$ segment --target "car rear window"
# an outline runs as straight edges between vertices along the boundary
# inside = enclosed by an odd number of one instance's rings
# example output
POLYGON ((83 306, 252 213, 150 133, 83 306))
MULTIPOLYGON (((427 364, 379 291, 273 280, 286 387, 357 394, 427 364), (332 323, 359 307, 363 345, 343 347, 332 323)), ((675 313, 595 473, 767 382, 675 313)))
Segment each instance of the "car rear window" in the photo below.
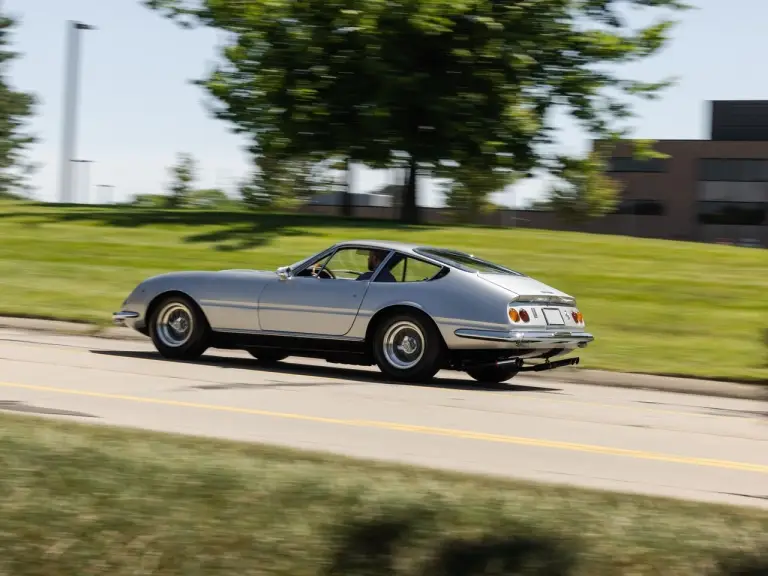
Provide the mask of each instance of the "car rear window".
POLYGON ((506 275, 523 276, 523 274, 500 265, 476 257, 462 252, 444 249, 426 248, 418 248, 413 251, 432 258, 442 263, 450 265, 469 272, 474 272, 486 274, 499 274, 506 275))

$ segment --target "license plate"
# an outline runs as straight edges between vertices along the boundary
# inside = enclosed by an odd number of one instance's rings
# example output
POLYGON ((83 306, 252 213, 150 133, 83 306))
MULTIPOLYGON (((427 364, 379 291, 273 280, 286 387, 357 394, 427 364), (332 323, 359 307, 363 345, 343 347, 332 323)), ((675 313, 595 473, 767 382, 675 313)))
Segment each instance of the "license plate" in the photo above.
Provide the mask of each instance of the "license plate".
POLYGON ((546 320, 549 325, 564 325, 565 323, 561 314, 560 310, 556 309, 542 309, 546 320))

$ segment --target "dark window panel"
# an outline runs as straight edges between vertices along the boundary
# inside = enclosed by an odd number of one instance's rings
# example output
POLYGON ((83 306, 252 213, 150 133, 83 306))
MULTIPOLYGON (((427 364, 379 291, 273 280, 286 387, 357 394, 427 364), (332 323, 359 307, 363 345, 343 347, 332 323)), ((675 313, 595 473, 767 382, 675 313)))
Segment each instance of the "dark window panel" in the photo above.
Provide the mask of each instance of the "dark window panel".
POLYGON ((660 216, 664 214, 664 207, 661 202, 654 200, 624 200, 619 205, 616 211, 617 214, 647 216, 660 216))
POLYGON ((712 202, 704 201, 697 203, 698 215, 698 222, 704 224, 755 226, 763 225, 766 221, 768 213, 768 204, 755 202, 750 203, 738 202, 712 202))
POLYGON ((699 179, 705 181, 757 182, 764 181, 768 181, 768 159, 730 159, 704 158, 699 161, 699 179))

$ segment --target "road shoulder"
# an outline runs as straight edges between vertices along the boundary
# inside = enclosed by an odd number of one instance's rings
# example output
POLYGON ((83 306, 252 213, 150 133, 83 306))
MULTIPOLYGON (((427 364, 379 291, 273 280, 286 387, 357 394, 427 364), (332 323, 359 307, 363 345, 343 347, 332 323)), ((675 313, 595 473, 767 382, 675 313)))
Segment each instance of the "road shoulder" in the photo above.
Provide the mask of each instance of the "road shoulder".
MULTIPOLYGON (((768 387, 758 384, 725 382, 721 381, 643 374, 623 373, 575 368, 563 368, 548 372, 525 374, 529 378, 546 381, 555 380, 569 383, 620 388, 642 389, 717 397, 751 400, 768 400, 768 387)), ((53 333, 89 336, 111 339, 135 341, 146 341, 147 337, 126 328, 114 327, 103 328, 89 324, 38 319, 7 317, 0 317, 0 328, 53 333)))

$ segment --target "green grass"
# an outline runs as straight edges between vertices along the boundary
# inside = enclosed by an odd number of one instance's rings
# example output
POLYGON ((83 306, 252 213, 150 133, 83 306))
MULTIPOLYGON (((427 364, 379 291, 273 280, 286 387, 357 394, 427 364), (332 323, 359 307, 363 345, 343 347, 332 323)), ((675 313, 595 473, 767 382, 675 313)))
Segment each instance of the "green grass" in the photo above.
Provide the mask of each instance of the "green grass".
POLYGON ((0 314, 30 315, 105 323, 134 285, 147 276, 171 270, 246 267, 270 269, 296 261, 338 240, 354 238, 394 239, 457 247, 512 267, 576 296, 596 341, 583 353, 583 367, 623 371, 682 375, 768 383, 768 357, 763 340, 768 318, 768 250, 545 231, 462 227, 403 227, 383 222, 348 222, 320 217, 254 215, 243 212, 179 212, 123 207, 101 208, 40 206, 29 204, 0 203, 0 314))
POLYGON ((731 575, 764 574, 768 567, 768 515, 765 511, 491 479, 297 452, 278 448, 69 423, 0 414, 0 574, 19 576, 155 575, 406 576, 476 576, 498 574, 556 576, 731 575))

